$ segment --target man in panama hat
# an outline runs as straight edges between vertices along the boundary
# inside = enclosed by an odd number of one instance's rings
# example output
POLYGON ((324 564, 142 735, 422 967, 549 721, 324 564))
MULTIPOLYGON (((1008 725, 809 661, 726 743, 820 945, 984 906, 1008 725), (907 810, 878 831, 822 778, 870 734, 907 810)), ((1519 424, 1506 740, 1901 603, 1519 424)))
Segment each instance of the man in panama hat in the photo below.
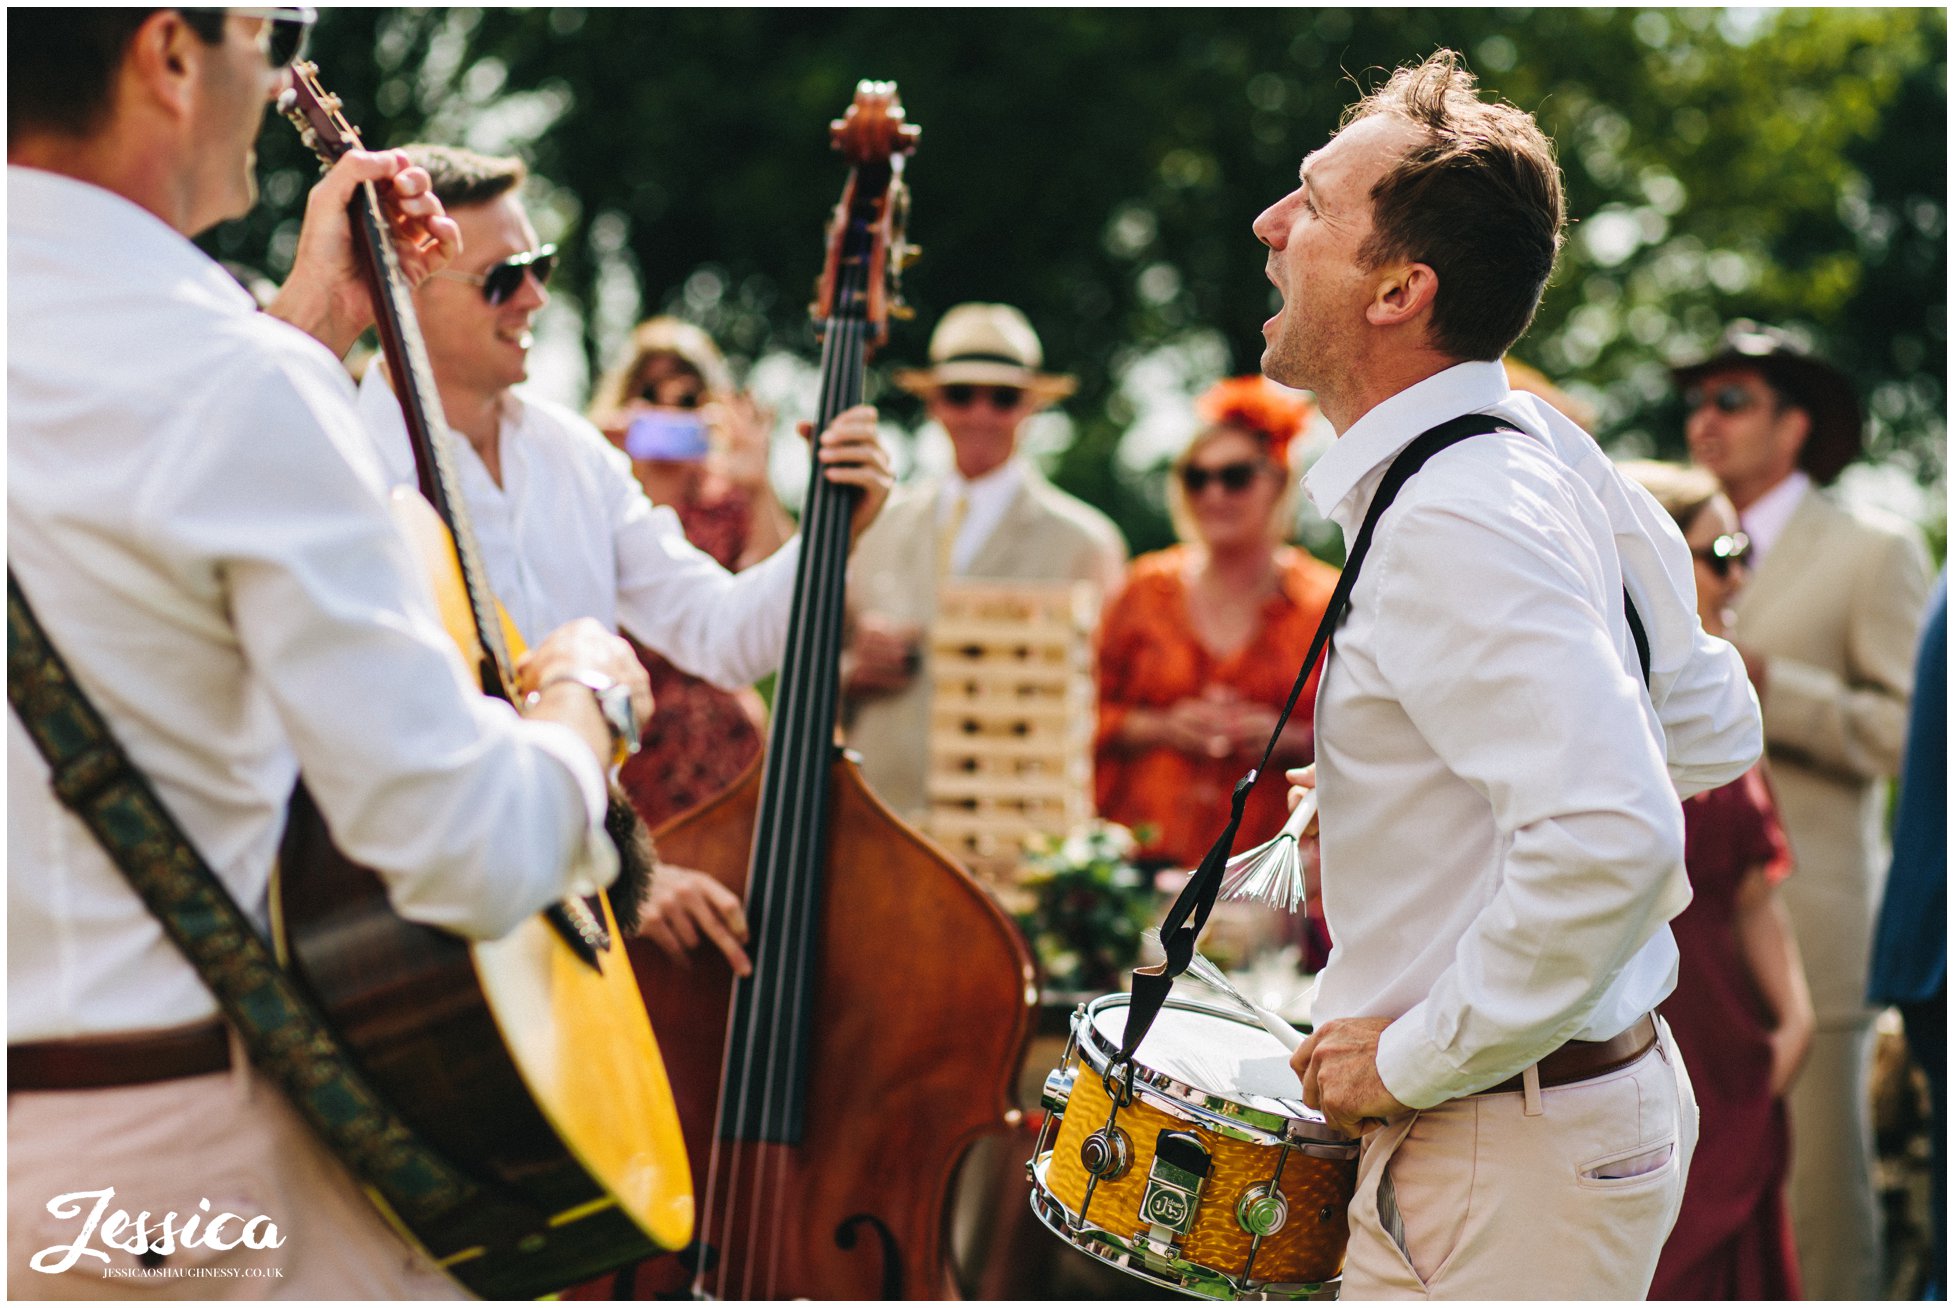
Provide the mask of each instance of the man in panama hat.
POLYGON ((1687 409, 1686 432, 1693 459, 1717 476, 1739 512, 1754 575, 1735 606, 1731 637, 1742 653, 1762 705, 1767 757, 1798 872, 1782 885, 1817 1012, 1818 1030, 1808 1062, 1789 1093, 1793 1140, 1790 1200, 1805 1292, 1815 1299, 1873 1299, 1883 1292, 1868 1093, 1875 1013, 1866 1001, 1870 943, 1882 876, 1885 784, 1898 770, 1913 678, 1913 654, 1931 580, 1926 552, 1914 527, 1849 508, 1826 488, 1862 449, 1860 407, 1852 381, 1781 330, 1737 319, 1706 359, 1674 370, 1687 409))
POLYGON ((914 816, 926 808, 929 695, 924 634, 935 615, 938 586, 946 579, 1086 580, 1109 592, 1122 575, 1127 550, 1118 530, 1104 514, 1053 486, 1016 449, 1022 426, 1037 412, 1073 393, 1075 378, 1044 371, 1040 339, 1021 311, 1004 304, 965 303, 948 310, 930 338, 930 368, 896 372, 895 383, 924 400, 930 417, 946 430, 955 454, 950 473, 899 487, 875 526, 861 536, 852 564, 849 592, 851 620, 843 667, 847 743, 862 754, 864 772, 876 792, 898 812, 914 816))

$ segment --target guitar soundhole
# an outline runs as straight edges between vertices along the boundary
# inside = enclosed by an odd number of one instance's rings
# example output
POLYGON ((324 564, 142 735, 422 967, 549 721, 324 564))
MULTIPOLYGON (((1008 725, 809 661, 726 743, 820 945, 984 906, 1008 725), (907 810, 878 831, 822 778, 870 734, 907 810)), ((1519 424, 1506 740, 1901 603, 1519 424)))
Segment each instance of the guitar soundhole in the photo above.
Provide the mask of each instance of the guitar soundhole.
POLYGON ((838 1226, 834 1237, 836 1245, 844 1251, 852 1250, 858 1242, 857 1227, 867 1226, 879 1237, 883 1260, 881 1298, 885 1300, 900 1300, 905 1298, 903 1268, 899 1249, 893 1233, 881 1219, 869 1213, 858 1213, 846 1219, 838 1226))

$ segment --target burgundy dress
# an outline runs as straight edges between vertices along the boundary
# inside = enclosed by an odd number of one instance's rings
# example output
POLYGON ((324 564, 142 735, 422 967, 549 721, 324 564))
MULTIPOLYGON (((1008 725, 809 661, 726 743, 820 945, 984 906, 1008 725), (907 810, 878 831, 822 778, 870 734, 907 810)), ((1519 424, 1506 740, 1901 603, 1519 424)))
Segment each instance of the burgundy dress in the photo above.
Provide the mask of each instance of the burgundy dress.
POLYGON ((1740 953, 1735 928, 1738 891, 1748 871, 1763 864, 1774 884, 1790 871, 1789 851, 1770 790, 1756 768, 1733 782, 1685 801, 1686 863, 1695 898, 1671 924, 1681 956, 1677 990, 1659 1007, 1680 1048, 1700 1106, 1700 1139, 1687 1179, 1680 1216, 1658 1260, 1650 1300, 1778 1300, 1802 1297, 1784 1193, 1791 1146, 1785 1103, 1769 1094, 1770 1054, 1767 1011, 1740 953))
MULTIPOLYGON (((648 674, 655 707, 642 738, 642 751, 624 764, 619 781, 650 828, 724 791, 761 750, 764 707, 751 689, 733 694, 683 672, 635 641, 631 642, 648 674)), ((689 541, 731 569, 745 548, 751 521, 751 504, 743 492, 734 491, 706 501, 691 497, 674 505, 689 541)))

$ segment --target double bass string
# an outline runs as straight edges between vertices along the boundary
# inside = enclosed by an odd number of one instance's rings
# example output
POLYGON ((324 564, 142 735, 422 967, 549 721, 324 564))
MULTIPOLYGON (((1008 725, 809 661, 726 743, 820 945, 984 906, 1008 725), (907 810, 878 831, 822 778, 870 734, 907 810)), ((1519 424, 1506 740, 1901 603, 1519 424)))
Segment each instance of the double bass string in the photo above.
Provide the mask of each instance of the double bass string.
MULTIPOLYGON (((816 556, 808 572, 818 591, 810 597, 812 658, 821 675, 807 677, 811 717, 805 737, 810 751, 808 783, 796 798, 811 805, 828 793, 834 700, 833 666, 845 613, 843 604, 851 499, 845 488, 830 484, 817 470, 820 505, 809 524, 816 556)), ((823 861, 818 839, 827 824, 815 813, 807 822, 794 824, 797 839, 805 838, 809 847, 795 866, 805 869, 802 911, 789 927, 792 937, 783 985, 792 987, 791 1002, 784 1007, 789 1014, 808 1014, 788 1024, 785 1068, 796 1068, 811 1012, 812 960, 821 910, 818 870, 823 861)), ((831 398, 823 423, 854 403, 861 391, 864 325, 857 317, 838 316, 834 329, 840 332, 835 371, 823 396, 831 398)), ((768 1246, 767 1297, 772 1298, 778 1285, 785 1219, 784 1205, 774 1204, 768 1246)), ((799 1088, 790 1082, 782 1087, 788 1110, 799 1088)), ((784 1177, 787 1161, 783 1150, 774 1167, 784 1177)), ((855 308, 853 287, 846 303, 855 308)))

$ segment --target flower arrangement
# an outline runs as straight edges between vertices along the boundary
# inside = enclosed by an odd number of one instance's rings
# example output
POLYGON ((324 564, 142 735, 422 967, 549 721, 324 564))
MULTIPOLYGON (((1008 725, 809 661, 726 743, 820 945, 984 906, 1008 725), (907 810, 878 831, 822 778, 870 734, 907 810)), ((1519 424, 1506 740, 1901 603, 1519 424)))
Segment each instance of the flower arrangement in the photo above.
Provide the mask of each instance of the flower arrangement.
POLYGON ((1067 836, 1047 838, 1030 846, 1020 886, 1031 898, 1031 906, 1016 917, 1038 956, 1049 991, 1104 991, 1118 988, 1121 974, 1133 966, 1140 956, 1143 932, 1150 925, 1159 902, 1151 881, 1132 861, 1139 845, 1134 833, 1116 824, 1095 820, 1067 836))

